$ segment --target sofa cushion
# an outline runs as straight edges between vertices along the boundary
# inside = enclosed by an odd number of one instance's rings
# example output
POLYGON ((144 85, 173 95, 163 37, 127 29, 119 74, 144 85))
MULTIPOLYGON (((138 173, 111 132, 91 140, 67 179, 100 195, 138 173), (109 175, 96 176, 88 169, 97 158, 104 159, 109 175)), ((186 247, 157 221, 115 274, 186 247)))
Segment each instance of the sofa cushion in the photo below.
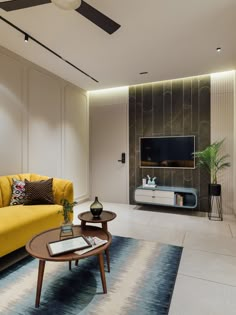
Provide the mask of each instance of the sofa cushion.
POLYGON ((31 182, 26 179, 25 182, 25 191, 26 193, 25 200, 24 204, 28 205, 45 204, 54 204, 53 192, 52 188, 53 178, 50 178, 46 180, 35 181, 31 182))
POLYGON ((63 216, 58 212, 62 210, 62 205, 18 205, 14 206, 10 206, 3 209, 0 208, 0 257, 5 255, 23 246, 35 235, 45 230, 58 227, 62 224, 63 220, 63 216))
POLYGON ((17 205, 24 204, 25 200, 25 181, 15 179, 14 177, 12 180, 13 181, 12 188, 12 195, 11 197, 10 206, 13 205, 17 205))

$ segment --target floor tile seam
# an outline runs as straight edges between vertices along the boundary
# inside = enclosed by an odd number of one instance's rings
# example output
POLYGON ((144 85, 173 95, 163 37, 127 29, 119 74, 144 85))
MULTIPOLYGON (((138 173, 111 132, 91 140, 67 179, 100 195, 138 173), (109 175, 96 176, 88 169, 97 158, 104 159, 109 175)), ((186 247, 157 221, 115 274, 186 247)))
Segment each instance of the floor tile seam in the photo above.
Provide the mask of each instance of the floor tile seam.
POLYGON ((229 229, 232 236, 233 239, 234 237, 234 235, 230 225, 230 223, 228 223, 229 229))
MULTIPOLYGON (((149 224, 149 222, 145 223, 138 223, 134 222, 133 224, 135 224, 137 228, 140 224, 140 226, 143 226, 151 228, 153 227, 154 228, 159 228, 164 229, 173 230, 173 228, 168 226, 167 228, 167 226, 163 226, 159 225, 149 224)), ((186 233, 186 230, 178 229, 174 228, 175 231, 181 233, 186 233)), ((125 222, 118 222, 121 223, 127 223, 127 221, 123 221, 125 222)))
POLYGON ((209 232, 209 230, 204 231, 194 230, 185 229, 186 233, 196 234, 198 235, 202 233, 205 235, 219 237, 223 237, 227 238, 232 239, 231 234, 232 233, 226 233, 228 234, 223 233, 211 232, 209 232))
POLYGON ((182 245, 184 248, 184 244, 186 237, 187 232, 185 230, 184 235, 182 241, 182 245))
POLYGON ((223 254, 218 252, 205 250, 201 249, 192 248, 187 246, 188 245, 183 245, 183 248, 186 249, 191 249, 191 250, 203 252, 207 253, 214 254, 222 256, 232 257, 236 258, 236 254, 234 255, 227 254, 223 254))
MULTIPOLYGON (((209 231, 205 232, 207 233, 203 232, 203 236, 207 238, 208 237, 212 238, 212 237, 216 238, 214 237, 220 238, 218 237, 223 238, 224 238, 228 240, 231 240, 235 238, 231 236, 231 232, 229 236, 227 233, 227 235, 219 233, 210 233, 209 231)), ((190 238, 191 236, 196 238, 199 237, 199 233, 194 232, 196 231, 191 231, 187 230, 186 233, 190 234, 190 238)), ((202 237, 202 234, 200 234, 200 237, 202 237)))
MULTIPOLYGON (((227 286, 229 287, 236 288, 236 285, 234 285, 222 282, 216 281, 215 281, 208 279, 204 278, 191 275, 180 272, 178 272, 178 276, 183 276, 183 277, 195 279, 205 281, 203 282, 208 282, 213 283, 219 285, 227 286)), ((178 282, 178 277, 177 280, 178 282)))

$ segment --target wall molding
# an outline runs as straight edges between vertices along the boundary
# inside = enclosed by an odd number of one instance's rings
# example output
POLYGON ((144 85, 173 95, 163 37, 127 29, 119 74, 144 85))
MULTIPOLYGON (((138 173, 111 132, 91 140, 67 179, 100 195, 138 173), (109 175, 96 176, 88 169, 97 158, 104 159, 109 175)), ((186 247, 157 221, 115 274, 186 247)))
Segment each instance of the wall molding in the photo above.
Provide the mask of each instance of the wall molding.
MULTIPOLYGON (((6 165, 2 165, 0 175, 4 175, 28 172, 40 173, 54 177, 64 177, 74 182, 74 197, 78 200, 85 199, 89 194, 89 151, 81 149, 81 151, 77 152, 77 157, 81 157, 84 164, 80 164, 74 159, 69 158, 73 156, 74 147, 68 153, 67 162, 70 166, 69 173, 65 171, 65 102, 66 104, 65 91, 66 87, 70 90, 67 97, 71 97, 73 93, 77 95, 68 111, 71 111, 74 126, 80 126, 85 121, 82 128, 77 130, 73 135, 73 140, 74 146, 82 139, 80 138, 89 133, 88 118, 88 109, 87 92, 42 68, 7 50, 7 49, 0 47, 0 60, 7 57, 9 61, 9 66, 3 61, 4 66, 1 70, 0 79, 3 87, 9 86, 11 95, 16 95, 20 103, 24 107, 19 114, 15 111, 9 111, 6 105, 4 114, 9 121, 8 126, 2 125, 7 129, 5 134, 14 137, 13 130, 17 126, 16 136, 17 146, 12 143, 9 151, 9 142, 4 139, 4 145, 0 153, 0 159, 5 161, 6 165), (72 175, 78 173, 78 169, 83 170, 83 181, 81 181, 78 188, 76 183, 80 180, 72 175), (44 138, 40 135, 40 126, 42 126, 42 134, 45 133, 44 125, 49 135, 44 138), (30 143, 41 153, 35 155, 34 150, 30 147, 30 143), (44 147, 44 139, 46 143, 46 152, 37 148, 44 147), (21 69, 20 78, 17 82, 16 72, 19 77, 18 68, 21 69), (50 150, 53 158, 48 159, 44 156, 50 156, 50 150), (44 80, 48 82, 52 89, 48 88, 44 80), (5 156, 8 152, 12 152, 12 150, 16 153, 5 156), (20 149, 18 140, 19 136, 21 140, 20 149), (41 97, 43 102, 41 107, 40 101, 41 97), (19 67, 13 66, 17 63, 19 67), (33 105, 33 111, 30 110, 33 105), (30 128, 34 130, 33 134, 30 128), (18 167, 20 158, 20 166, 18 167), (80 110, 82 105, 83 110, 80 110), (79 110, 80 115, 77 115, 79 110)), ((8 97, 7 102, 13 105, 14 102, 8 97)), ((70 129, 70 120, 67 124, 67 129, 70 129)), ((83 141, 88 144, 87 138, 83 141)))

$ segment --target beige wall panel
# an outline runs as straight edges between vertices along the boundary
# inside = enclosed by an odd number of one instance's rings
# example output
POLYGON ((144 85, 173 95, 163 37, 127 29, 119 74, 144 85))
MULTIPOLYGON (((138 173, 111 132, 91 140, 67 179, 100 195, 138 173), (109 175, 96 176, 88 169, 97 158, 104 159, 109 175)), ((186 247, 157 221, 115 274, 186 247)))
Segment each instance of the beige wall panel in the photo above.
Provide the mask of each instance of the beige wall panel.
POLYGON ((233 211, 236 216, 236 191, 235 193, 236 187, 236 153, 236 147, 235 143, 236 139, 236 105, 236 70, 234 73, 234 95, 233 93, 234 99, 234 151, 233 162, 234 160, 233 167, 233 188, 234 204, 233 211))
POLYGON ((226 72, 214 74, 211 75, 211 142, 218 140, 225 139, 222 152, 224 154, 229 154, 230 156, 231 167, 224 170, 219 174, 218 180, 219 184, 222 184, 223 212, 223 214, 229 214, 233 213, 234 194, 233 183, 233 176, 232 176, 234 164, 234 83, 235 72, 231 70, 230 72, 226 72))
POLYGON ((86 93, 72 86, 69 85, 65 87, 64 124, 64 155, 63 176, 73 181, 74 185, 74 195, 76 199, 80 201, 88 198, 89 194, 89 140, 88 111, 87 97, 86 93))
POLYGON ((21 172, 23 167, 22 149, 23 145, 23 117, 26 116, 26 110, 23 101, 23 75, 24 67, 16 60, 6 55, 0 51, 0 175, 15 174, 21 172))
POLYGON ((61 157, 62 153, 61 142, 61 97, 59 81, 58 81, 46 74, 33 69, 30 69, 28 77, 28 109, 29 113, 28 130, 28 168, 29 172, 38 173, 49 176, 56 177, 61 177, 61 157))

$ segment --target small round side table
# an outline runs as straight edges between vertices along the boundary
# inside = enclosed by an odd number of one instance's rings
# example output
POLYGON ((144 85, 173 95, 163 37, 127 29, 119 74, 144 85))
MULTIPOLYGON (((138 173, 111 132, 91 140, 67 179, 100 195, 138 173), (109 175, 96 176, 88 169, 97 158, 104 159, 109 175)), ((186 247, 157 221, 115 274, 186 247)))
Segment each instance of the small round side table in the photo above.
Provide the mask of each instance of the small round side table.
POLYGON ((87 222, 90 223, 101 223, 102 225, 102 229, 107 232, 108 231, 107 222, 111 221, 117 217, 116 213, 109 211, 103 210, 99 218, 94 218, 91 212, 89 211, 83 212, 78 215, 78 217, 81 221, 81 227, 85 227, 87 222))
MULTIPOLYGON (((109 211, 103 210, 99 218, 94 218, 91 212, 89 211, 83 212, 78 215, 78 217, 81 221, 81 228, 84 229, 86 228, 86 223, 101 223, 102 227, 102 229, 106 232, 108 232, 108 227, 107 222, 111 221, 116 218, 117 214, 111 211, 109 211)), ((110 262, 109 247, 105 250, 107 261, 108 272, 110 272, 110 262)))

